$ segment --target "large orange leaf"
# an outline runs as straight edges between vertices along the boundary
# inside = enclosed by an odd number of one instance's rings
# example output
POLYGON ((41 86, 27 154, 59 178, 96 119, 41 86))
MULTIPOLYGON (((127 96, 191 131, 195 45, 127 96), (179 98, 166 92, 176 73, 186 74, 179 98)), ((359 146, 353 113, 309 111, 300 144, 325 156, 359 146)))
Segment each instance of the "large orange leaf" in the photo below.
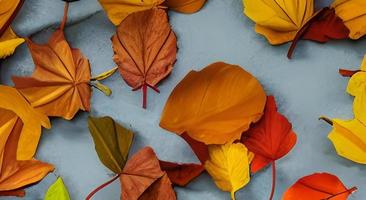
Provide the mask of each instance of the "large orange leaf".
MULTIPOLYGON (((7 139, 5 145, 1 150, 0 181, 0 191, 4 192, 5 191, 9 194, 18 196, 23 194, 19 189, 23 188, 23 187, 39 181, 50 172, 54 169, 52 165, 35 160, 34 159, 19 161, 16 159, 17 155, 18 143, 23 127, 23 123, 19 117, 14 119, 9 121, 13 126, 13 127, 7 138, 2 138, 1 141, 3 144, 3 139, 7 139)), ((4 118, 13 117, 14 113, 7 111, 2 116, 2 121, 4 118)))
POLYGON ((314 173, 314 174, 306 176, 300 179, 285 192, 283 196, 282 200, 325 200, 347 200, 348 196, 354 192, 358 188, 354 187, 347 189, 338 177, 334 175, 327 173, 314 173))
POLYGON ((62 117, 68 120, 72 119, 79 109, 85 111, 90 111, 91 84, 91 80, 96 81, 95 87, 104 89, 106 94, 109 95, 111 91, 97 81, 105 78, 115 71, 112 70, 95 78, 91 78, 90 65, 88 59, 83 55, 79 49, 72 48, 65 39, 64 32, 64 28, 67 18, 68 4, 66 2, 64 18, 59 29, 53 33, 47 44, 40 45, 34 43, 28 39, 27 42, 29 48, 35 65, 35 69, 31 77, 13 77, 13 81, 17 89, 21 92, 34 108, 43 112, 49 116, 53 116, 62 117))
POLYGON ((127 84, 135 90, 142 88, 143 92, 143 107, 146 108, 146 98, 147 86, 157 91, 158 91, 155 86, 170 73, 176 60, 176 56, 177 46, 176 37, 169 24, 167 15, 165 10, 154 8, 149 10, 134 13, 130 15, 118 26, 116 34, 112 38, 113 49, 115 54, 113 58, 118 66, 121 75, 127 84))
POLYGON ((263 118, 256 124, 246 133, 242 136, 242 142, 246 145, 250 152, 253 152, 255 155, 251 165, 251 171, 255 173, 272 162, 273 172, 273 184, 272 193, 270 199, 272 199, 274 193, 275 181, 275 161, 280 158, 284 156, 292 149, 296 142, 296 134, 292 131, 292 126, 285 116, 284 116, 277 111, 276 103, 273 96, 268 96, 265 111, 263 118))
MULTIPOLYGON (((0 151, 1 154, 0 161, 3 155, 7 139, 9 136, 15 125, 17 120, 22 120, 22 127, 18 143, 17 141, 18 147, 16 150, 17 152, 17 160, 27 160, 32 159, 36 151, 38 143, 40 138, 41 132, 41 127, 50 128, 50 123, 48 118, 43 114, 33 109, 17 90, 11 87, 0 85, 0 151)), ((1 167, 1 160, 0 165, 1 167)))
POLYGON ((160 169, 159 161, 156 156, 153 150, 149 147, 145 147, 135 154, 131 158, 126 164, 120 177, 122 192, 121 199, 135 200, 140 199, 148 199, 149 195, 152 199, 167 200, 172 200, 176 199, 174 191, 169 180, 166 180, 168 175, 160 169))
POLYGON ((265 104, 266 98, 264 91, 258 80, 239 66, 219 62, 210 65, 200 71, 191 71, 175 88, 167 101, 161 117, 160 126, 179 135, 185 132, 191 137, 196 140, 208 144, 223 144, 240 138, 243 131, 248 130, 250 124, 257 121, 261 118, 265 104))
POLYGON ((5 31, 9 28, 9 26, 22 6, 24 2, 24 0, 2 0, 0 3, 0 36, 2 36, 5 31))

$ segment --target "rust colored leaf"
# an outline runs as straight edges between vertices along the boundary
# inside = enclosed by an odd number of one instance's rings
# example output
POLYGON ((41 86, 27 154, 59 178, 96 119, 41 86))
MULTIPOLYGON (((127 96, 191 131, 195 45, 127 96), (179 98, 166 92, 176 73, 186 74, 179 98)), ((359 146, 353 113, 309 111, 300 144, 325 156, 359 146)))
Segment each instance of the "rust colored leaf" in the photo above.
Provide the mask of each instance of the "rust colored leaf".
POLYGON ((20 197, 24 197, 25 195, 25 190, 23 189, 18 189, 18 190, 2 191, 0 191, 0 196, 11 196, 20 197))
POLYGON ((304 39, 324 43, 332 39, 347 39, 349 34, 349 30, 348 29, 343 22, 343 20, 336 15, 334 8, 330 8, 326 7, 321 10, 314 15, 309 21, 307 21, 297 33, 289 49, 287 57, 291 58, 294 50, 297 44, 300 39, 304 39))
POLYGON ((146 98, 147 88, 149 87, 158 92, 160 91, 155 87, 160 81, 170 74, 176 59, 177 44, 175 35, 168 22, 166 11, 156 8, 155 8, 144 11, 136 12, 131 14, 118 26, 116 34, 112 37, 112 41, 114 52, 114 62, 118 65, 120 74, 127 84, 135 90, 143 89, 143 107, 146 108, 146 98))
POLYGON ((314 174, 306 176, 300 179, 285 192, 282 199, 285 200, 308 200, 312 199, 327 200, 347 200, 350 194, 351 194, 358 189, 354 187, 347 189, 338 177, 334 175, 327 173, 314 173, 314 174))
POLYGON ((167 174, 169 178, 173 183, 174 184, 180 186, 184 186, 186 185, 195 178, 199 176, 202 172, 206 171, 205 170, 204 166, 202 164, 186 163, 176 163, 164 161, 160 161, 160 165, 162 170, 166 171, 167 174))
POLYGON ((154 199, 168 200, 172 200, 176 199, 175 194, 171 186, 170 180, 168 184, 167 180, 160 180, 162 179, 166 179, 166 173, 160 169, 159 161, 156 156, 155 152, 149 147, 145 147, 131 157, 131 158, 126 164, 120 177, 122 192, 121 199, 136 200, 141 198, 146 200, 146 193, 147 197, 153 193, 154 199))
POLYGON ((249 150, 249 151, 254 153, 255 155, 251 165, 251 170, 254 174, 272 162, 273 176, 273 185, 271 197, 270 199, 272 199, 274 193, 275 181, 275 161, 279 159, 284 156, 292 149, 296 142, 296 134, 293 132, 291 123, 287 119, 287 118, 278 112, 275 100, 273 96, 268 96, 264 114, 261 120, 257 123, 247 132, 243 134, 242 141, 249 150))
POLYGON ((90 111, 90 105, 91 89, 89 85, 90 79, 90 66, 86 57, 82 54, 80 50, 71 48, 64 36, 63 28, 66 22, 67 6, 66 2, 65 11, 65 15, 60 29, 53 33, 47 44, 42 45, 36 44, 29 40, 27 42, 29 48, 35 65, 35 70, 31 77, 12 77, 16 87, 25 97, 31 104, 35 108, 43 112, 49 116, 58 116, 69 120, 73 118, 76 113, 79 109, 86 111, 90 111))

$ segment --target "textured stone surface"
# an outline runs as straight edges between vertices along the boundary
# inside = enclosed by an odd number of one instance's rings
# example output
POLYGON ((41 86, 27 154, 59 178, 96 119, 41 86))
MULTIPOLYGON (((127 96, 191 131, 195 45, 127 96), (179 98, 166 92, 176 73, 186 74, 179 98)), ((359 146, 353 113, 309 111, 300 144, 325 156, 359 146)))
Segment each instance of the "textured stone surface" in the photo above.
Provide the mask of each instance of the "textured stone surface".
MULTIPOLYGON (((171 23, 178 37, 178 60, 171 75, 158 86, 162 94, 149 93, 147 110, 141 109, 141 92, 132 92, 117 73, 102 83, 111 87, 113 95, 107 98, 97 90, 93 90, 91 114, 95 116, 111 115, 119 122, 135 131, 136 135, 131 154, 146 145, 152 146, 161 159, 184 162, 193 162, 197 160, 187 145, 178 137, 162 129, 158 125, 161 111, 167 98, 174 87, 192 68, 198 70, 211 63, 221 61, 240 65, 257 77, 263 85, 267 93, 276 97, 280 111, 290 119, 298 136, 298 142, 294 149, 284 158, 278 161, 276 200, 280 198, 283 192, 299 178, 310 173, 326 171, 338 175, 347 186, 359 186, 359 191, 352 195, 351 200, 361 200, 366 198, 366 168, 337 156, 331 143, 326 137, 331 127, 317 119, 321 115, 347 119, 352 117, 352 98, 344 92, 349 80, 338 75, 337 70, 342 67, 357 69, 365 52, 366 41, 332 41, 324 45, 307 41, 300 41, 292 60, 286 59, 288 44, 280 46, 271 46, 263 38, 254 32, 252 22, 242 14, 242 0, 210 0, 199 13, 188 15, 169 12, 171 23)), ((94 145, 87 127, 87 113, 80 113, 72 122, 59 119, 52 119, 52 129, 44 131, 36 158, 55 164, 57 169, 55 174, 62 176, 70 191, 72 199, 82 200, 95 187, 110 179, 113 174, 100 163, 94 149, 94 145)), ((114 66, 110 38, 115 30, 114 26, 109 22, 96 0, 82 0, 70 6, 70 25, 66 27, 66 35, 72 46, 80 48, 90 60, 93 74, 97 74, 114 66)), ((62 17, 63 5, 59 0, 28 0, 14 23, 15 30, 22 35, 33 35, 35 40, 41 42, 46 41, 57 25, 62 17)), ((178 198, 184 200, 206 199, 215 200, 230 199, 229 193, 220 192, 207 174, 203 174, 185 188, 176 188, 178 198)), ((29 75, 33 69, 33 64, 26 45, 22 45, 14 55, 1 63, 1 83, 11 85, 11 75, 29 75)), ((271 169, 267 168, 252 177, 251 183, 235 194, 238 199, 262 200, 268 199, 271 185, 271 169)), ((56 178, 52 173, 40 183, 27 190, 26 200, 42 199, 47 188, 56 178)), ((94 200, 119 199, 120 187, 117 181, 94 196, 94 200)), ((321 5, 328 5, 323 0, 321 5)))

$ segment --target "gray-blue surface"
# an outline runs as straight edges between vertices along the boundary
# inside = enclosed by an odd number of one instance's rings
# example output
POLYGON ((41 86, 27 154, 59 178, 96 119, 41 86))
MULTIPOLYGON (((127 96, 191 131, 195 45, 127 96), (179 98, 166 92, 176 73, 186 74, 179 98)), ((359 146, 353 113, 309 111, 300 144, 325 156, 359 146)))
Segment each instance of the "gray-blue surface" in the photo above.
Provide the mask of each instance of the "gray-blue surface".
MULTIPOLYGON (((242 0, 209 0, 200 12, 190 15, 169 12, 170 21, 178 37, 179 50, 176 64, 172 74, 159 85, 162 94, 149 93, 147 110, 141 109, 141 92, 132 92, 117 73, 103 83, 113 90, 112 97, 106 97, 97 90, 93 90, 91 114, 97 116, 110 115, 119 122, 135 131, 136 136, 131 153, 147 145, 153 146, 159 158, 172 161, 189 162, 197 161, 190 149, 179 137, 164 130, 158 126, 160 115, 166 100, 175 85, 192 69, 201 69, 211 63, 221 61, 240 65, 258 78, 264 87, 267 93, 275 96, 279 106, 279 110, 289 118, 298 136, 298 142, 294 149, 285 157, 278 161, 278 181, 275 199, 280 199, 283 192, 299 178, 314 172, 328 172, 338 175, 348 187, 358 186, 359 190, 349 199, 356 200, 366 199, 366 167, 337 156, 331 142, 326 138, 331 126, 317 120, 320 115, 347 119, 352 117, 352 97, 344 93, 349 79, 338 76, 337 69, 342 67, 357 69, 366 51, 366 41, 333 41, 324 45, 301 40, 292 61, 285 58, 289 44, 278 46, 270 46, 265 39, 254 32, 252 22, 242 14, 242 0)), ((101 164, 94 149, 94 145, 88 130, 86 121, 88 113, 81 113, 73 120, 52 119, 52 129, 44 131, 37 155, 38 159, 54 164, 56 168, 55 174, 62 176, 69 189, 72 199, 81 200, 94 188, 109 179, 113 174, 101 164)), ((112 57, 113 53, 110 40, 115 28, 109 21, 96 0, 82 0, 70 5, 70 22, 66 29, 67 37, 73 47, 80 48, 90 60, 93 74, 97 74, 115 66, 112 57)), ((32 36, 37 42, 45 42, 58 25, 63 13, 63 3, 58 0, 27 0, 19 15, 13 24, 16 31, 23 36, 32 36)), ((220 191, 207 174, 203 174, 185 188, 175 188, 179 199, 185 200, 206 199, 215 200, 230 199, 229 193, 220 191)), ((15 75, 30 75, 34 66, 26 45, 22 45, 14 55, 1 63, 1 80, 3 84, 13 85, 10 76, 15 75)), ((247 186, 236 193, 237 199, 263 200, 268 198, 271 188, 271 170, 267 168, 252 177, 251 181, 247 186)), ((47 188, 57 177, 51 173, 40 183, 27 189, 26 199, 42 199, 47 188)), ((120 185, 117 181, 94 196, 96 200, 107 200, 119 199, 120 185)), ((327 6, 328 0, 320 3, 327 6)))

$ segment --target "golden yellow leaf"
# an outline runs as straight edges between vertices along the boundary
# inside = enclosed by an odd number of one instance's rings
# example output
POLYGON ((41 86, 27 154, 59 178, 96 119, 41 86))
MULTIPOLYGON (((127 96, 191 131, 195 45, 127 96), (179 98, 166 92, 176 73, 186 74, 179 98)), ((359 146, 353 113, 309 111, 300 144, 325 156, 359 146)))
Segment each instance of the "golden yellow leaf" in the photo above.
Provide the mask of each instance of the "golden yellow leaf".
POLYGON ((117 26, 130 14, 134 12, 146 10, 150 9, 159 5, 165 1, 163 0, 143 0, 145 1, 139 0, 98 0, 105 11, 107 13, 108 17, 113 24, 117 26))
POLYGON ((235 200, 235 192, 246 185, 250 180, 250 163, 254 156, 242 143, 229 143, 224 145, 209 145, 208 149, 209 151, 209 160, 206 161, 205 165, 206 171, 210 174, 218 188, 224 191, 227 191, 231 193, 231 198, 235 200))
POLYGON ((18 38, 12 30, 11 28, 8 28, 0 38, 0 59, 2 59, 14 53, 16 47, 17 47, 25 41, 23 38, 18 38))
POLYGON ((19 117, 23 124, 18 144, 17 153, 17 160, 28 160, 32 159, 35 153, 41 133, 41 127, 50 128, 50 124, 49 120, 47 116, 33 109, 20 93, 15 89, 11 87, 0 85, 0 116, 2 116, 0 120, 0 147, 3 148, 5 144, 6 139, 9 135, 15 124, 15 123, 19 117))
POLYGON ((346 26, 350 31, 349 36, 352 39, 358 39, 366 34, 366 1, 364 0, 335 0, 332 6, 335 10, 336 14, 341 18, 346 26))
POLYGON ((257 33, 262 35, 267 38, 268 42, 273 45, 276 45, 291 41, 293 40, 297 32, 313 14, 314 8, 314 0, 284 0, 280 1, 276 0, 243 0, 244 10, 244 14, 248 16, 252 20, 256 23, 255 29, 257 33))
POLYGON ((363 123, 356 119, 351 120, 347 120, 335 119, 331 120, 325 119, 333 124, 333 130, 329 133, 328 137, 334 145, 338 154, 343 157, 358 163, 366 164, 366 127, 363 123))

